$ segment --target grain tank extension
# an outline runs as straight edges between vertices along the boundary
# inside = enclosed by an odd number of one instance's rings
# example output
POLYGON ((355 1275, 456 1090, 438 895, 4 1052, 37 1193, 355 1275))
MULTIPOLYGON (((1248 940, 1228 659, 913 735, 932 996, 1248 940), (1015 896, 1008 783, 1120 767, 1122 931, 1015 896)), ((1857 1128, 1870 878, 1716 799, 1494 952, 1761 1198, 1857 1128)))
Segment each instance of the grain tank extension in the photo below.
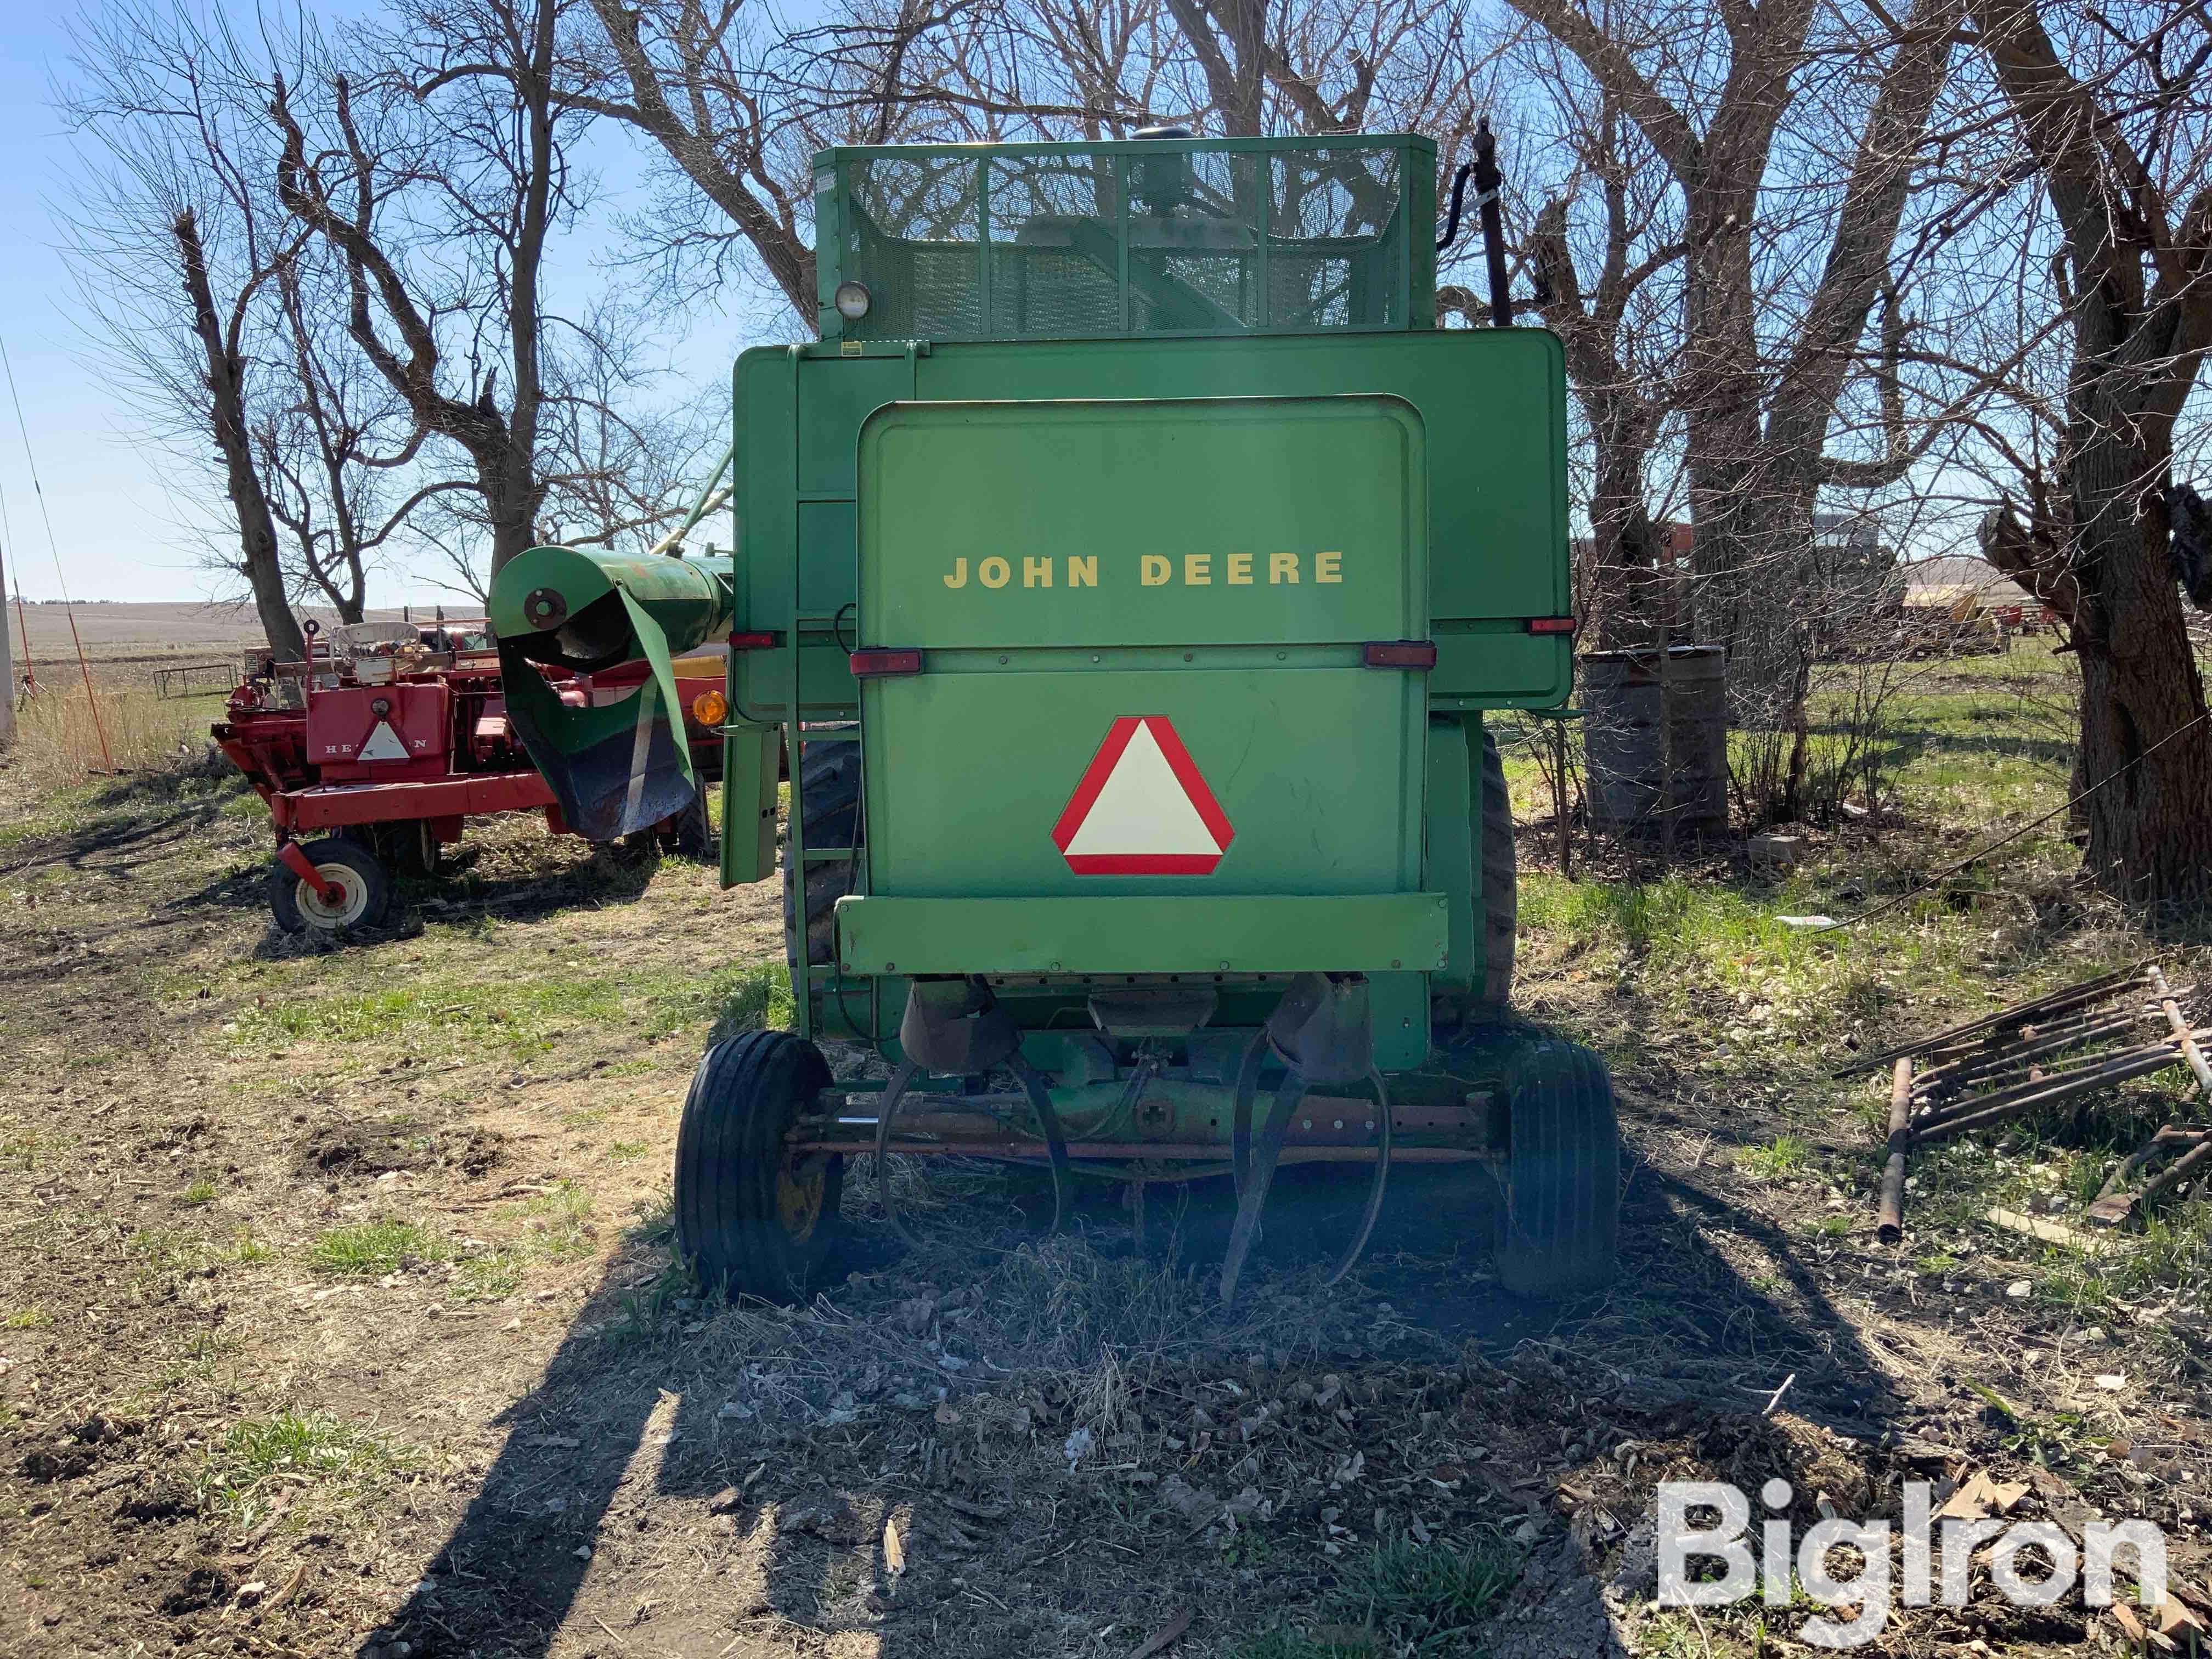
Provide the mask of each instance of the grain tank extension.
MULTIPOLYGON (((1233 1296, 1280 1164, 1349 1165, 1346 1267, 1362 1248, 1395 1165, 1436 1164, 1501 1185, 1500 1278, 1529 1295, 1590 1289, 1613 1272, 1618 1165, 1611 1090, 1595 1055, 1503 1022, 1515 938, 1511 824, 1487 709, 1559 706, 1571 685, 1564 379, 1559 343, 1543 330, 1434 327, 1435 148, 1419 137, 834 149, 815 160, 820 339, 744 354, 734 372, 736 559, 727 565, 536 550, 502 572, 490 608, 504 652, 580 668, 641 657, 653 697, 671 649, 724 630, 731 648, 722 806, 725 884, 775 874, 778 746, 793 781, 782 860, 796 1030, 740 1036, 708 1054, 687 1102, 675 1171, 678 1237, 708 1279, 766 1296, 800 1291, 835 1227, 844 1158, 862 1152, 994 1158, 1049 1170, 1060 1208, 1080 1182, 1231 1180, 1238 1198, 1222 1285, 1233 1296), (833 1084, 818 1039, 873 1042, 892 1068, 884 1081, 833 1084)), ((644 703, 517 720, 571 816, 611 827, 664 807, 686 762, 644 703)))

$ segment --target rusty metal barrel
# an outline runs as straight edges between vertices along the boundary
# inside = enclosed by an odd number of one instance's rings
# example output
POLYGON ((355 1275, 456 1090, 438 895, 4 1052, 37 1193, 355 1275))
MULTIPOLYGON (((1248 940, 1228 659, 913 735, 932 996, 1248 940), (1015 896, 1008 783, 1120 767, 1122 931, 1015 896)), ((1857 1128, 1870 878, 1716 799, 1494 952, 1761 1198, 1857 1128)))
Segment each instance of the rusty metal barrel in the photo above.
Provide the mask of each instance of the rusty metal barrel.
POLYGON ((1595 827, 1613 831, 1656 832, 1671 812, 1677 833, 1717 834, 1727 824, 1727 729, 1725 650, 1718 646, 1685 645, 1668 652, 1664 676, 1668 715, 1662 716, 1662 654, 1655 648, 1589 653, 1578 660, 1590 818, 1595 827))

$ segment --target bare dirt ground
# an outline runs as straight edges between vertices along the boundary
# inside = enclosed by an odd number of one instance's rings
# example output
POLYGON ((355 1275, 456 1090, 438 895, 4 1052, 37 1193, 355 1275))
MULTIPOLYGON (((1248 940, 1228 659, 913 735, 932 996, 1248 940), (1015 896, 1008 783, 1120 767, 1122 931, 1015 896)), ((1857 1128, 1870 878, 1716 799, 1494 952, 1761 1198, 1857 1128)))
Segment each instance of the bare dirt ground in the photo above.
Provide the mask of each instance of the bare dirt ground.
MULTIPOLYGON (((379 1659, 1085 1655, 1290 1659, 1372 1653, 1770 1654, 1788 1650, 1805 1608, 1657 1611, 1647 1601, 1650 1489, 1666 1477, 1791 1481, 1793 1517, 1896 1516, 1901 1480, 2017 1482, 2008 1518, 2148 1516, 2169 1531, 2178 1589, 2204 1597, 2212 1456, 2205 1438, 2201 1280, 2087 1296, 2036 1246, 1931 1212, 1901 1249, 1874 1242, 1869 1099, 1810 1079, 1844 1050, 1995 1006, 1956 980, 1810 1010, 1811 1030, 1736 999, 1685 1022, 1635 963, 1539 889, 1527 915, 1523 1011, 1603 1047, 1615 1065, 1626 1147, 1623 1274, 1612 1293, 1563 1308, 1516 1304, 1490 1280, 1486 1192, 1411 1180, 1355 1280, 1320 1291, 1314 1264, 1357 1199, 1326 1185, 1288 1195, 1307 1219, 1273 1229, 1255 1294, 1224 1315, 1202 1270, 1220 1200, 1201 1194, 1140 1252, 1121 1209, 1086 1208, 1072 1237, 1038 1234, 1033 1194, 965 1171, 907 1190, 933 1246, 905 1256, 881 1226, 869 1171, 847 1183, 850 1245, 817 1299, 797 1310, 709 1304, 670 1260, 666 1176, 684 1088, 708 1030, 775 1017, 775 886, 719 893, 704 869, 629 866, 519 821, 474 831, 463 872, 412 890, 403 924, 330 954, 291 953, 265 933, 265 825, 230 784, 179 774, 0 804, 0 1651, 28 1655, 359 1654, 379 1659)), ((2039 1654, 2109 1647, 2120 1628, 2078 1607, 2013 1608, 1978 1579, 1970 1605, 1900 1613, 1870 1652, 2039 1654)), ((2061 924, 2006 960, 2082 974, 2061 924)))

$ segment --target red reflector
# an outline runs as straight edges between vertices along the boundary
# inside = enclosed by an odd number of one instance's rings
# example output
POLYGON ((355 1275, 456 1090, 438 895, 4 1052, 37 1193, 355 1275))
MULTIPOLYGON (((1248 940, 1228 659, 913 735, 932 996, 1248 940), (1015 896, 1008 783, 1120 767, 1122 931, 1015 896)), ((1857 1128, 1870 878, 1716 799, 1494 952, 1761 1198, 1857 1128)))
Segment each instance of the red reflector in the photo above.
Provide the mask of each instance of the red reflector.
POLYGON ((1526 623, 1527 631, 1532 634, 1552 635, 1573 635, 1577 629, 1577 619, 1571 616, 1528 618, 1526 623))
POLYGON ((1434 642, 1427 641, 1370 641, 1363 646, 1363 665, 1371 668, 1402 668, 1425 671, 1433 669, 1437 662, 1437 650, 1434 642))
POLYGON ((753 632, 733 632, 728 635, 728 647, 733 650, 758 650, 773 649, 777 647, 779 635, 772 631, 757 631, 753 632))
POLYGON ((917 674, 922 672, 921 653, 918 650, 872 649, 851 653, 849 658, 851 671, 856 677, 888 677, 917 674))

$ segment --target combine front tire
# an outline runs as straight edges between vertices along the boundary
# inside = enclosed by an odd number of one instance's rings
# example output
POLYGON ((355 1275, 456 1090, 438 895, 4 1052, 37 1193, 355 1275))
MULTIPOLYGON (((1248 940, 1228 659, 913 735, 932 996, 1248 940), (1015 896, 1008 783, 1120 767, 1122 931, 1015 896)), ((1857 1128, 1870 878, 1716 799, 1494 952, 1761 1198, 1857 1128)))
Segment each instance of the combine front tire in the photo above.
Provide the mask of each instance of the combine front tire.
POLYGON ((1487 1011, 1501 1013, 1509 1001, 1514 972, 1517 918, 1517 871, 1513 817, 1496 736, 1486 726, 1482 732, 1480 758, 1480 813, 1477 827, 1485 950, 1480 1003, 1487 1011))
POLYGON ((805 920, 798 917, 795 895, 802 889, 786 847, 783 873, 786 929, 805 933, 805 961, 823 964, 834 959, 832 932, 836 900, 855 890, 855 864, 862 836, 859 809, 861 777, 860 744, 850 741, 819 740, 802 746, 799 779, 794 786, 803 806, 805 849, 811 853, 851 849, 851 858, 809 861, 803 880, 805 920))
POLYGON ((1502 1182, 1505 1199, 1496 1255, 1499 1280, 1515 1295, 1540 1299, 1563 1297, 1598 1289, 1612 1280, 1616 1267, 1619 1195, 1619 1151, 1613 1094, 1603 1065, 1593 1053, 1572 1044, 1548 1040, 1524 1046, 1506 1066, 1508 1156, 1502 1182))
POLYGON ((334 836, 303 845, 300 850, 327 885, 337 889, 335 898, 326 896, 282 861, 274 863, 270 878, 269 900, 276 924, 286 933, 334 932, 343 927, 379 927, 387 915, 392 898, 392 880, 385 867, 368 848, 350 839, 334 836))
POLYGON ((832 1080, 829 1067, 814 1045, 787 1031, 754 1031, 728 1039, 708 1050, 695 1073, 679 1127, 674 1178, 674 1218, 678 1246, 708 1290, 786 1302, 801 1295, 826 1254, 837 1221, 843 1162, 838 1155, 796 1156, 787 1149, 786 1133, 832 1080))

